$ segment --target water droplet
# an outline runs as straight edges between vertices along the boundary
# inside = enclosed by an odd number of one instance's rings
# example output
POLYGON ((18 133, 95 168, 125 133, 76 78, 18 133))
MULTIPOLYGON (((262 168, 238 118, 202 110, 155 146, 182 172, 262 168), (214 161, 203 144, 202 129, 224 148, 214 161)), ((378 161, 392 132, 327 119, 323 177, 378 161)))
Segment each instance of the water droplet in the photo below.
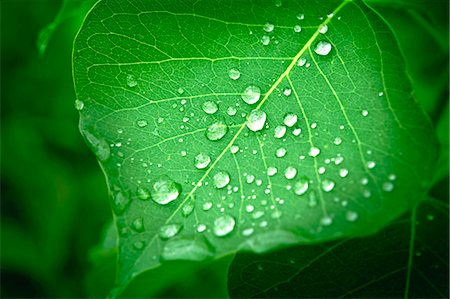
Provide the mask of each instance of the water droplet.
POLYGON ((236 145, 232 145, 230 148, 230 152, 233 154, 237 153, 239 150, 239 146, 236 145))
POLYGON ((254 175, 248 174, 246 177, 246 182, 249 184, 253 183, 255 179, 255 176, 254 175))
POLYGON ((99 160, 103 162, 109 159, 110 157, 110 147, 107 142, 103 139, 98 138, 92 134, 86 131, 83 131, 83 134, 90 147, 99 160))
POLYGON ((254 211, 254 206, 252 205, 247 205, 245 208, 246 212, 250 213, 254 211))
POLYGON ((322 181, 322 189, 326 192, 330 192, 335 186, 335 185, 334 181, 327 179, 326 179, 322 181))
POLYGON ((384 93, 382 91, 378 93, 379 98, 380 97, 384 95, 384 93))
POLYGON ((268 167, 267 170, 267 175, 270 176, 274 176, 277 172, 278 171, 276 167, 268 167))
POLYGON ((235 107, 231 106, 227 108, 227 113, 229 116, 233 116, 236 115, 237 111, 237 109, 235 107))
POLYGON ((139 217, 135 219, 132 223, 132 227, 135 231, 140 232, 144 231, 144 225, 143 218, 141 217, 139 217))
POLYGON ((289 179, 293 179, 295 177, 297 173, 297 169, 291 166, 289 166, 285 169, 284 174, 285 178, 291 180, 289 179))
POLYGON ((283 91, 283 94, 286 96, 290 96, 292 92, 293 91, 289 88, 285 88, 283 91))
POLYGON ((223 121, 217 121, 210 126, 208 128, 206 131, 206 136, 208 140, 214 141, 222 139, 228 131, 228 127, 227 124, 223 121))
POLYGON ((251 85, 246 88, 241 96, 241 97, 246 103, 251 105, 254 104, 259 101, 261 95, 261 91, 260 88, 254 85, 251 85))
POLYGON ((343 168, 339 170, 339 176, 343 178, 347 176, 349 172, 347 169, 343 168))
POLYGON ((342 139, 340 137, 336 137, 334 141, 335 146, 336 145, 340 145, 342 143, 342 139))
POLYGON ((377 164, 373 161, 369 161, 367 162, 367 166, 369 169, 373 169, 376 165, 377 164))
POLYGON ((76 99, 78 100, 75 100, 75 109, 81 111, 84 107, 84 102, 80 100, 76 99))
POLYGON ((144 246, 144 242, 140 241, 137 241, 133 243, 133 247, 137 250, 142 250, 144 246))
POLYGON ((215 187, 219 189, 226 187, 229 183, 230 181, 230 177, 228 173, 224 171, 221 171, 214 175, 213 180, 214 187, 215 187))
POLYGON ((299 179, 295 184, 293 189, 295 194, 298 195, 302 195, 306 193, 309 187, 309 183, 308 180, 304 179, 299 179))
POLYGON ((266 117, 267 117, 265 112, 259 109, 256 109, 251 111, 248 117, 247 126, 250 130, 255 132, 258 131, 262 130, 264 126, 266 121, 266 117))
POLYGON ((225 215, 218 218, 214 221, 214 226, 213 231, 216 236, 220 237, 225 236, 232 232, 235 226, 235 220, 232 216, 228 215, 225 215))
POLYGON ((146 190, 143 188, 139 187, 136 192, 137 193, 137 197, 142 200, 148 200, 150 197, 150 193, 146 190))
POLYGON ((271 33, 274 29, 274 25, 272 23, 268 22, 263 26, 263 30, 269 33, 270 31, 271 33))
POLYGON ((194 208, 194 204, 191 200, 190 202, 187 202, 182 208, 182 212, 183 216, 187 217, 188 216, 193 212, 194 208))
POLYGON ((137 82, 134 75, 128 74, 127 77, 127 85, 132 88, 133 87, 137 86, 138 83, 137 82))
POLYGON ((197 169, 203 169, 207 167, 210 163, 211 162, 211 158, 205 153, 200 153, 194 157, 194 164, 197 169))
POLYGON ((181 87, 180 88, 179 87, 177 91, 180 95, 184 93, 184 89, 181 87))
POLYGON ((158 204, 165 205, 177 199, 181 191, 181 186, 166 176, 162 176, 153 184, 151 194, 152 199, 158 204))
POLYGON ((326 172, 326 168, 322 166, 318 168, 318 173, 320 174, 324 174, 326 172))
POLYGON ((178 234, 181 230, 183 226, 180 224, 174 223, 176 224, 169 224, 161 226, 159 232, 159 236, 163 239, 168 239, 173 237, 178 234))
POLYGON ((309 156, 314 157, 318 156, 320 153, 320 149, 316 147, 311 147, 308 153, 309 156))
POLYGON ((206 225, 202 224, 199 224, 197 227, 197 232, 202 233, 200 232, 204 232, 207 228, 206 225))
POLYGON ((306 59, 304 58, 300 58, 297 63, 298 64, 296 65, 301 67, 305 65, 306 63, 306 59))
POLYGON ((352 222, 356 221, 358 217, 358 216, 357 212, 351 211, 347 211, 346 214, 346 220, 352 222))
POLYGON ((282 148, 278 148, 276 151, 276 156, 279 158, 281 158, 285 156, 287 152, 285 148, 281 147, 282 148))
POLYGON ((202 104, 202 108, 205 113, 209 114, 213 114, 217 112, 218 110, 218 106, 215 102, 211 101, 206 101, 202 104))
POLYGON ((253 234, 254 230, 253 228, 246 228, 248 229, 244 229, 242 232, 242 235, 245 236, 251 236, 249 235, 253 234))
POLYGON ((262 45, 267 46, 270 42, 270 37, 266 35, 264 35, 261 37, 261 41, 262 45))
POLYGON ((302 29, 300 25, 295 25, 293 29, 294 31, 294 32, 298 33, 301 32, 302 29))
POLYGON ((321 225, 326 226, 327 226, 331 225, 333 221, 331 217, 327 216, 324 216, 320 221, 321 225))
POLYGON ((281 125, 280 125, 276 127, 275 126, 274 133, 274 137, 277 138, 283 138, 285 135, 286 131, 286 127, 281 125))
POLYGON ((233 68, 229 70, 228 73, 229 78, 233 79, 231 80, 236 80, 240 78, 241 73, 240 72, 237 68, 233 68))
POLYGON ((148 124, 148 122, 146 120, 142 119, 141 120, 137 120, 136 124, 137 124, 138 127, 142 128, 147 126, 148 124))
POLYGON ((319 33, 324 34, 328 31, 328 26, 326 25, 320 25, 319 28, 319 33))
POLYGON ((396 180, 396 175, 394 174, 390 174, 388 177, 388 179, 392 181, 396 180))
POLYGON ((329 42, 323 41, 319 41, 316 45, 316 46, 314 50, 315 53, 322 56, 325 56, 329 54, 332 48, 331 44, 329 42))
POLYGON ((186 260, 201 261, 206 259, 212 255, 212 253, 204 242, 201 242, 197 240, 177 239, 170 239, 165 245, 162 251, 161 256, 163 260, 186 260))
POLYGON ((289 127, 290 127, 294 126, 297 122, 298 118, 297 115, 296 115, 292 113, 289 113, 285 115, 284 120, 284 124, 289 127))
POLYGON ((293 130, 292 133, 294 136, 299 136, 300 135, 302 130, 300 129, 302 128, 297 128, 293 130))
POLYGON ((210 210, 212 207, 212 202, 205 202, 202 207, 203 210, 206 211, 210 210))
POLYGON ((298 13, 296 17, 297 17, 298 20, 303 20, 305 16, 304 15, 303 13, 298 13))
POLYGON ((394 188, 394 184, 390 182, 385 182, 384 184, 383 182, 382 189, 386 192, 391 192, 394 188))
POLYGON ((370 113, 366 110, 363 110, 361 113, 363 117, 364 115, 364 117, 368 115, 370 113))
POLYGON ((130 199, 128 195, 128 194, 125 193, 120 191, 113 195, 113 201, 114 211, 116 214, 120 214, 124 212, 127 208, 130 203, 130 199))

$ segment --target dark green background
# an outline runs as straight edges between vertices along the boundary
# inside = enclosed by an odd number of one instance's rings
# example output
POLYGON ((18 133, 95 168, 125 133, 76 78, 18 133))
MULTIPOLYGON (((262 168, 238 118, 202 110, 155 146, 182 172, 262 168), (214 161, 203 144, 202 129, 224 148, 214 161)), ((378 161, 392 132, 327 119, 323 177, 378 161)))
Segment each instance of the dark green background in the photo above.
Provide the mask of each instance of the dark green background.
MULTIPOLYGON (((1 297, 104 297, 114 278, 115 249, 106 242, 104 248, 99 245, 112 218, 103 176, 92 153, 88 149, 78 131, 78 114, 73 105, 75 98, 71 75, 71 58, 72 42, 85 14, 93 1, 68 0, 60 23, 51 37, 46 51, 40 56, 37 44, 40 31, 55 19, 62 5, 62 1, 39 0, 3 0, 1 4, 1 214, 1 297)), ((407 7, 400 1, 378 1, 375 6, 394 28, 406 58, 409 72, 416 89, 416 97, 429 115, 436 128, 441 147, 441 155, 430 196, 448 204, 448 1, 409 1, 407 7)), ((148 273, 131 285, 127 295, 140 296, 146 294, 155 297, 218 297, 226 295, 226 269, 229 259, 207 266, 189 263, 172 263, 153 273, 148 273)), ((448 242, 445 221, 442 229, 435 231, 436 237, 448 242)))

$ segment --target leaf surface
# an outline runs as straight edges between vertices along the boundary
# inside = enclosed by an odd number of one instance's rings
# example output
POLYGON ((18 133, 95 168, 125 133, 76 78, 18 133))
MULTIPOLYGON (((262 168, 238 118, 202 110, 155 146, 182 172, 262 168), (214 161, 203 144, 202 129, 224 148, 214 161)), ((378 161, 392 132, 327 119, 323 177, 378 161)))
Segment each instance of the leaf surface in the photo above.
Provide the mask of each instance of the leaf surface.
POLYGON ((130 1, 107 0, 98 2, 87 16, 74 45, 74 77, 80 113, 80 130, 98 158, 107 178, 120 239, 118 285, 123 288, 133 276, 147 269, 158 266, 162 260, 186 259, 199 260, 220 256, 241 249, 263 252, 281 246, 300 243, 312 243, 375 232, 421 199, 428 186, 435 155, 429 123, 412 98, 410 85, 396 41, 389 28, 377 14, 360 2, 320 1, 178 1, 130 1))

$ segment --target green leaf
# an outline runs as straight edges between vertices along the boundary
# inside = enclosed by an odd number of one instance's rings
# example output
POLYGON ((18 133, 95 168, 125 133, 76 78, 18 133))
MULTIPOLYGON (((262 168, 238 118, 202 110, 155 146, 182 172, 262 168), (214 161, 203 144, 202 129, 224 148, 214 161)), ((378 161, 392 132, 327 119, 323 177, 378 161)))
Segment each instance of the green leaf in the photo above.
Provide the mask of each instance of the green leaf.
POLYGON ((238 254, 229 269, 229 289, 231 298, 400 298, 448 298, 448 240, 448 203, 432 199, 422 204, 416 212, 401 218, 377 234, 366 238, 342 240, 319 245, 299 246, 264 255, 238 254))
POLYGON ((199 260, 217 257, 242 249, 260 252, 291 244, 320 242, 337 238, 364 235, 375 232, 422 199, 428 187, 436 153, 429 123, 412 98, 410 85, 396 41, 389 28, 377 14, 360 2, 320 1, 206 1, 125 1, 111 0, 98 2, 86 18, 74 45, 74 76, 81 131, 99 160, 108 182, 115 222, 120 235, 119 248, 118 292, 138 273, 157 266, 164 260, 184 259, 199 260))

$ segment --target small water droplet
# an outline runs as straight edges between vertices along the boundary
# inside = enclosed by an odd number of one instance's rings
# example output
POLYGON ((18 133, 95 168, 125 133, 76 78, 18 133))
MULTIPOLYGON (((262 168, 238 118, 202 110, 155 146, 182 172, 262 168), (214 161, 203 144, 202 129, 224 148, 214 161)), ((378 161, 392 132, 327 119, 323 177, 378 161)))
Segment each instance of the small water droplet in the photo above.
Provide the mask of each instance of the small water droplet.
POLYGON ((322 217, 320 221, 321 225, 326 226, 327 226, 331 225, 333 221, 331 217, 327 216, 323 216, 325 217, 322 217))
POLYGON ((144 242, 140 241, 137 241, 133 243, 133 247, 137 250, 142 250, 144 247, 144 242))
POLYGON ((119 191, 113 195, 113 201, 114 211, 116 214, 120 214, 124 212, 128 207, 129 203, 130 205, 130 200, 129 195, 121 191, 119 191))
POLYGON ((322 181, 322 189, 326 192, 330 192, 335 186, 335 185, 334 181, 327 179, 326 179, 322 181))
POLYGON ((297 173, 297 169, 291 166, 289 166, 285 169, 284 174, 285 178, 291 180, 289 179, 293 179, 295 177, 297 173))
POLYGON ((261 94, 261 89, 258 87, 254 85, 251 85, 246 88, 241 96, 241 97, 246 103, 250 105, 254 104, 259 101, 261 94))
POLYGON ((76 99, 78 100, 75 100, 75 109, 79 111, 81 111, 84 107, 84 102, 80 100, 76 99))
POLYGON ((311 147, 308 153, 309 156, 314 157, 318 156, 320 153, 320 149, 316 147, 311 147))
POLYGON ((232 232, 235 226, 235 220, 232 216, 228 215, 224 215, 222 216, 217 218, 214 222, 214 226, 213 231, 216 236, 221 237, 225 236, 232 232))
POLYGON ((383 96, 384 94, 381 90, 378 94, 379 97, 383 96))
POLYGON ((263 26, 263 30, 269 33, 273 31, 274 29, 274 25, 272 23, 268 22, 263 26))
POLYGON ((226 187, 229 183, 230 181, 230 177, 228 173, 224 171, 221 171, 214 175, 213 180, 214 187, 215 187, 219 189, 226 187))
POLYGON ((294 32, 298 33, 301 32, 302 29, 300 25, 295 25, 293 29, 294 31, 294 32))
POLYGON ((392 181, 396 180, 396 175, 394 174, 390 174, 388 177, 388 179, 392 181))
POLYGON ((245 208, 246 212, 250 213, 254 211, 254 206, 252 205, 247 205, 245 208))
POLYGON ((181 186, 166 176, 162 176, 153 184, 151 192, 151 196, 154 201, 159 204, 165 205, 177 199, 181 191, 181 186))
POLYGON ((83 131, 83 134, 94 153, 100 161, 104 162, 105 161, 109 159, 111 154, 110 149, 110 147, 107 142, 103 139, 98 138, 92 134, 86 131, 83 131))
POLYGON ((202 104, 202 108, 205 113, 209 114, 213 114, 217 112, 218 110, 218 106, 215 102, 211 101, 206 101, 202 104))
POLYGON ((284 116, 284 124, 289 127, 290 127, 294 126, 297 122, 298 118, 297 115, 296 115, 292 113, 289 113, 284 116))
POLYGON ((184 217, 187 217, 188 216, 193 212, 194 208, 194 204, 191 200, 190 202, 187 202, 182 208, 182 213, 184 217))
POLYGON ((274 176, 278 171, 276 167, 268 167, 267 170, 267 175, 270 176, 274 176))
POLYGON ((302 128, 297 128, 293 130, 292 133, 294 136, 299 136, 300 135, 302 130, 300 129, 302 128))
POLYGON ((254 230, 254 228, 247 228, 246 230, 245 228, 242 232, 242 235, 245 236, 251 236, 249 235, 253 234, 254 230))
POLYGON ((324 174, 326 172, 326 168, 322 166, 318 168, 318 173, 320 174, 324 174))
POLYGON ((368 161, 367 163, 367 167, 370 169, 372 169, 376 166, 376 162, 372 161, 368 161))
POLYGON ((200 232, 204 232, 207 228, 206 225, 202 224, 199 224, 197 227, 197 232, 202 233, 200 232))
POLYGON ((237 68, 233 68, 228 71, 228 75, 230 79, 235 80, 239 79, 241 74, 239 70, 237 68))
POLYGON ((261 44, 265 46, 267 46, 270 42, 270 37, 266 35, 263 35, 261 38, 261 44))
POLYGON ((186 260, 201 261, 206 259, 212 255, 211 251, 205 243, 198 240, 192 240, 175 238, 169 240, 165 245, 162 251, 161 256, 163 260, 186 260))
POLYGON ((285 148, 281 147, 282 148, 278 148, 276 151, 276 156, 279 158, 281 158, 285 156, 287 152, 285 148))
POLYGON ((301 67, 305 65, 306 63, 306 59, 304 58, 300 58, 297 63, 298 64, 296 65, 301 67))
POLYGON ((326 25, 320 25, 319 28, 319 33, 324 34, 328 31, 328 26, 326 25))
POLYGON ((342 139, 340 137, 336 137, 334 140, 334 144, 336 145, 340 145, 342 143, 342 139))
POLYGON ((194 157, 194 164, 197 169, 203 169, 207 167, 210 164, 211 160, 210 156, 209 156, 205 153, 200 153, 194 157))
POLYGON ((132 88, 133 87, 137 86, 138 83, 137 82, 134 75, 130 74, 128 74, 127 77, 127 85, 132 88))
POLYGON ((385 182, 384 184, 383 182, 382 189, 386 192, 391 192, 394 188, 394 184, 390 182, 385 182))
POLYGON ((357 212, 351 211, 347 211, 346 214, 346 220, 352 222, 356 221, 358 219, 358 215, 357 212))
POLYGON ((227 113, 229 116, 233 116, 236 115, 237 111, 237 109, 235 107, 231 106, 227 108, 227 113))
POLYGON ((226 123, 223 121, 216 121, 211 126, 210 125, 206 131, 206 136, 208 140, 214 141, 222 139, 228 131, 228 127, 226 123))
POLYGON ((132 223, 132 227, 135 231, 140 232, 144 231, 144 225, 143 218, 141 217, 139 217, 135 219, 132 223))
POLYGON ((146 189, 139 187, 136 192, 138 198, 142 200, 148 200, 150 198, 150 194, 146 189))
POLYGON ((363 117, 364 115, 364 117, 368 115, 370 113, 366 110, 363 110, 361 113, 363 117))
POLYGON ((162 239, 169 239, 173 237, 178 234, 181 230, 183 226, 181 224, 175 223, 173 224, 168 224, 161 227, 160 226, 159 235, 162 239))
POLYGON ((211 209, 213 204, 211 203, 213 202, 205 202, 202 207, 203 210, 206 211, 207 211, 211 209))
POLYGON ((232 154, 236 154, 239 150, 239 146, 235 145, 233 145, 230 147, 230 151, 232 154))
POLYGON ((179 87, 177 91, 180 95, 184 93, 184 89, 181 87, 180 88, 179 87))
POLYGON ((142 128, 147 126, 148 124, 148 122, 146 120, 142 119, 138 120, 137 119, 136 123, 138 127, 142 128))
POLYGON ((284 88, 283 93, 285 96, 290 96, 292 92, 293 91, 289 88, 284 88))
POLYGON ((285 135, 286 131, 286 127, 281 125, 280 125, 276 127, 275 126, 274 133, 274 137, 277 138, 283 138, 285 135))
POLYGON ((255 176, 254 175, 248 174, 246 177, 246 182, 249 184, 253 183, 255 179, 255 176))
POLYGON ((293 189, 295 194, 298 195, 302 195, 306 193, 309 187, 309 183, 308 180, 304 179, 300 179, 294 184, 294 188, 293 189))
POLYGON ((329 42, 323 41, 319 41, 316 45, 316 46, 314 50, 315 53, 322 56, 325 56, 329 54, 332 48, 331 44, 329 42))
POLYGON ((247 126, 250 130, 255 132, 263 129, 266 121, 267 116, 265 112, 259 109, 256 109, 251 111, 248 117, 247 126))
POLYGON ((343 178, 347 176, 349 172, 347 169, 343 168, 339 170, 339 176, 343 178))
POLYGON ((305 16, 304 15, 303 13, 298 13, 296 16, 298 20, 303 20, 305 16))

